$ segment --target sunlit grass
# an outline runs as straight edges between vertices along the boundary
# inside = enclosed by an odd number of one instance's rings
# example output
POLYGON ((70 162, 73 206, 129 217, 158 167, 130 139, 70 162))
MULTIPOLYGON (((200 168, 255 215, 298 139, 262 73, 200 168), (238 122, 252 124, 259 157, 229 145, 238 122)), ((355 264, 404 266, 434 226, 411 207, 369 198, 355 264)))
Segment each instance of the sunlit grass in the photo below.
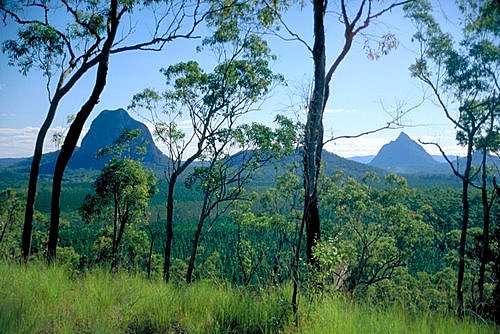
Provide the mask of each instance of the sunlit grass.
POLYGON ((494 326, 467 321, 460 321, 453 317, 424 314, 417 315, 405 311, 404 307, 385 310, 353 302, 338 295, 317 298, 312 301, 302 296, 300 306, 299 328, 295 327, 289 304, 289 287, 258 291, 241 289, 211 282, 199 282, 189 286, 184 285, 166 284, 160 281, 148 281, 142 276, 122 272, 114 274, 97 269, 85 274, 75 274, 58 267, 47 267, 41 264, 32 264, 25 266, 0 263, 0 333, 280 333, 494 333, 499 331, 494 326))
POLYGON ((398 333, 404 334, 409 333, 427 333, 431 334, 446 333, 498 333, 499 328, 495 328, 494 324, 479 323, 469 319, 462 321, 451 315, 414 313, 406 309, 403 305, 399 307, 378 308, 361 303, 355 303, 338 295, 323 298, 310 306, 311 312, 301 326, 301 333, 371 333, 375 334, 398 333))

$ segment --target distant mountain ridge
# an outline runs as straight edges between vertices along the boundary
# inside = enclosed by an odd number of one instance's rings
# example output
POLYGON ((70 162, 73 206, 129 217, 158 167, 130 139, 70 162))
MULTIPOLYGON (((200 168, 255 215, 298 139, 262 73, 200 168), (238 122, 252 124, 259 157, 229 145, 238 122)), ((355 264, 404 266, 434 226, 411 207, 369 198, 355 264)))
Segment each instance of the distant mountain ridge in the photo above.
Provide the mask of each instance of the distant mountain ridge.
POLYGON ((446 164, 438 162, 419 144, 402 131, 395 141, 392 141, 382 146, 382 147, 378 153, 369 164, 369 165, 384 169, 391 172, 406 174, 421 173, 431 174, 434 173, 450 173, 449 168, 446 164))
MULTIPOLYGON (((81 142, 81 146, 76 149, 68 165, 68 169, 89 169, 100 170, 111 157, 95 158, 100 149, 111 146, 125 129, 129 130, 140 129, 141 134, 131 145, 135 146, 144 143, 146 147, 146 155, 141 159, 145 166, 153 169, 159 172, 163 172, 170 159, 160 151, 155 144, 148 128, 142 123, 134 119, 124 109, 104 110, 92 122, 89 130, 81 142)), ((345 159, 325 150, 323 156, 324 173, 331 176, 335 171, 340 170, 346 175, 356 177, 361 177, 367 172, 373 172, 381 175, 386 172, 378 168, 345 159)), ((260 177, 266 178, 268 183, 270 177, 276 176, 276 170, 291 163, 296 163, 301 170, 302 166, 302 154, 299 149, 278 161, 272 161, 264 167, 260 177)), ((19 159, 0 159, 0 167, 12 169, 22 172, 29 172, 31 158, 21 158, 19 159)), ((42 158, 40 172, 46 174, 52 174, 58 154, 57 151, 44 154, 42 158)), ((238 158, 232 161, 237 162, 238 158)))

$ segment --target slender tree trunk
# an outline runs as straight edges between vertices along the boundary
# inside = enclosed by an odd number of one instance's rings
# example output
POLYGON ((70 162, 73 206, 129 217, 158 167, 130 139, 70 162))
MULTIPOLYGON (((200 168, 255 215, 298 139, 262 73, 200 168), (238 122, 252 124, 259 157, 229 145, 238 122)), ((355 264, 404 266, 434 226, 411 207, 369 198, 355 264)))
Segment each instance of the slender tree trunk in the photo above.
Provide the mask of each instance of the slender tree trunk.
POLYGON ((117 247, 117 231, 119 211, 118 206, 119 205, 116 196, 116 192, 114 195, 114 210, 113 225, 113 229, 112 250, 112 257, 111 268, 112 272, 114 270, 116 265, 117 247))
POLYGON ((173 238, 173 220, 174 194, 175 186, 178 176, 175 172, 171 177, 168 184, 167 202, 166 233, 166 239, 165 248, 164 261, 163 278, 165 282, 168 282, 170 277, 171 253, 172 242, 173 238))
POLYGON ((307 259, 309 264, 317 265, 312 252, 314 246, 320 238, 320 224, 317 193, 317 178, 319 167, 318 163, 321 161, 321 152, 318 152, 318 148, 322 148, 322 117, 324 104, 325 90, 325 45, 324 22, 324 15, 325 9, 323 0, 315 0, 313 8, 314 10, 314 44, 313 50, 314 70, 314 88, 308 111, 305 131, 304 146, 304 209, 303 216, 305 221, 306 235, 306 251, 307 259))
POLYGON ((489 248, 489 237, 490 215, 490 207, 488 199, 487 188, 487 174, 486 167, 487 149, 486 147, 483 148, 482 167, 482 182, 481 189, 483 212, 483 243, 481 253, 479 276, 478 284, 479 294, 479 306, 481 311, 483 310, 484 296, 484 287, 486 264, 488 260, 489 248))
POLYGON ((187 271, 186 276, 186 280, 187 284, 192 282, 192 277, 194 269, 195 261, 200 238, 202 229, 203 227, 203 222, 200 218, 194 238, 192 241, 192 248, 187 271))
POLYGON ((117 8, 118 4, 117 0, 112 0, 111 5, 108 36, 104 44, 100 55, 95 82, 91 95, 77 114, 70 127, 56 162, 53 179, 51 209, 51 218, 49 232, 47 259, 49 263, 55 259, 59 233, 60 205, 60 198, 63 175, 66 167, 74 151, 85 122, 96 105, 99 101, 100 96, 103 91, 106 84, 106 79, 109 67, 109 60, 110 50, 115 38, 118 24, 117 17, 117 8))
POLYGON ((303 218, 300 225, 299 232, 297 238, 297 243, 294 260, 292 263, 292 270, 293 288, 291 304, 292 304, 292 309, 295 319, 295 325, 298 326, 298 301, 299 279, 299 267, 300 255, 302 244, 302 238, 304 230, 305 223, 305 219, 303 218))
POLYGON ((126 218, 122 217, 120 217, 120 226, 118 230, 117 238, 116 239, 114 252, 112 262, 112 270, 116 270, 118 265, 118 251, 124 232, 126 225, 126 218))
POLYGON ((470 179, 470 173, 472 158, 473 136, 469 134, 466 164, 463 176, 462 189, 462 223, 459 250, 459 263, 457 285, 457 314, 459 318, 464 318, 464 312, 463 284, 465 268, 465 255, 467 234, 469 217, 470 210, 468 196, 468 190, 470 179))
POLYGON ((13 205, 10 209, 8 217, 3 227, 2 232, 0 235, 0 243, 2 243, 6 233, 8 226, 12 224, 13 215, 15 210, 17 209, 17 205, 13 205))
POLYGON ((280 232, 280 235, 278 243, 278 247, 276 253, 274 257, 274 263, 272 267, 272 276, 271 281, 273 284, 277 284, 281 282, 278 278, 280 264, 282 248, 283 248, 284 240, 284 239, 280 232))
POLYGON ((58 90, 52 100, 46 117, 37 136, 34 152, 31 164, 27 195, 26 202, 24 222, 22 237, 22 255, 25 262, 28 262, 31 252, 32 229, 36 195, 40 164, 43 152, 43 144, 48 131, 52 123, 61 98, 58 90))
POLYGON ((207 216, 206 212, 208 203, 209 193, 210 192, 206 191, 204 197, 202 208, 194 238, 192 241, 192 247, 186 275, 186 283, 192 283, 192 277, 194 269, 196 256, 201 234, 205 220, 206 220, 207 216))
POLYGON ((147 227, 150 234, 150 238, 151 238, 149 250, 147 266, 147 277, 149 281, 151 277, 151 272, 152 258, 154 243, 154 235, 150 226, 148 225, 147 227))

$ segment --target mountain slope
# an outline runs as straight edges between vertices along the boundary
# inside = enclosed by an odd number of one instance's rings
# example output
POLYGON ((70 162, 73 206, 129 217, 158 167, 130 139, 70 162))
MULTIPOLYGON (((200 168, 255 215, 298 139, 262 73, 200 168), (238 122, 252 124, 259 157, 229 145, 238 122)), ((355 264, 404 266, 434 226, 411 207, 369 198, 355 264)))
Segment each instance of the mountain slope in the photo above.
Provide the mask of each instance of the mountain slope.
POLYGON ((406 174, 419 173, 425 173, 429 174, 434 173, 448 173, 449 170, 445 164, 437 162, 426 152, 424 148, 403 132, 402 131, 396 140, 384 145, 370 163, 370 165, 387 170, 387 171, 406 174))
POLYGON ((143 159, 145 165, 162 165, 167 161, 167 157, 157 148, 147 127, 142 123, 134 119, 123 109, 115 110, 104 110, 94 119, 88 132, 82 141, 80 148, 75 153, 69 163, 69 168, 78 168, 101 169, 110 158, 108 155, 101 158, 96 158, 100 149, 113 145, 123 131, 139 129, 140 131, 139 137, 134 140, 131 145, 134 148, 143 145, 146 147, 146 154, 142 157, 133 148, 131 156, 135 159, 143 159))

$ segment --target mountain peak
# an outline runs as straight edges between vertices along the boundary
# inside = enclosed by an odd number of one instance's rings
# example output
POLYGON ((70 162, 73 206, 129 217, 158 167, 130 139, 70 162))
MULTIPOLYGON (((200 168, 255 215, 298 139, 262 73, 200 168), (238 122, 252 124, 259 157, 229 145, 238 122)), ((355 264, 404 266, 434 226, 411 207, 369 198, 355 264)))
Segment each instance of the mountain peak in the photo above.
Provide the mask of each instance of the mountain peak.
POLYGON ((72 168, 91 168, 100 169, 111 157, 103 157, 96 160, 96 156, 100 149, 113 145, 124 130, 140 130, 139 137, 132 142, 132 146, 135 147, 146 144, 146 155, 143 157, 146 164, 162 164, 166 158, 156 146, 148 129, 144 124, 132 118, 125 109, 120 108, 115 110, 103 110, 93 121, 88 132, 82 140, 81 146, 71 159, 70 164, 72 168))
POLYGON ((122 108, 117 108, 119 109, 111 110, 105 110, 101 111, 97 117, 95 118, 93 122, 102 120, 110 119, 115 120, 127 120, 132 119, 128 113, 127 111, 122 108))
POLYGON ((401 141, 412 141, 412 140, 406 133, 402 131, 399 135, 396 140, 396 142, 401 141))
POLYGON ((371 165, 394 172, 404 173, 425 172, 436 172, 442 169, 441 164, 435 161, 425 150, 422 146, 413 140, 405 133, 401 132, 396 140, 384 145, 370 163, 371 165))

